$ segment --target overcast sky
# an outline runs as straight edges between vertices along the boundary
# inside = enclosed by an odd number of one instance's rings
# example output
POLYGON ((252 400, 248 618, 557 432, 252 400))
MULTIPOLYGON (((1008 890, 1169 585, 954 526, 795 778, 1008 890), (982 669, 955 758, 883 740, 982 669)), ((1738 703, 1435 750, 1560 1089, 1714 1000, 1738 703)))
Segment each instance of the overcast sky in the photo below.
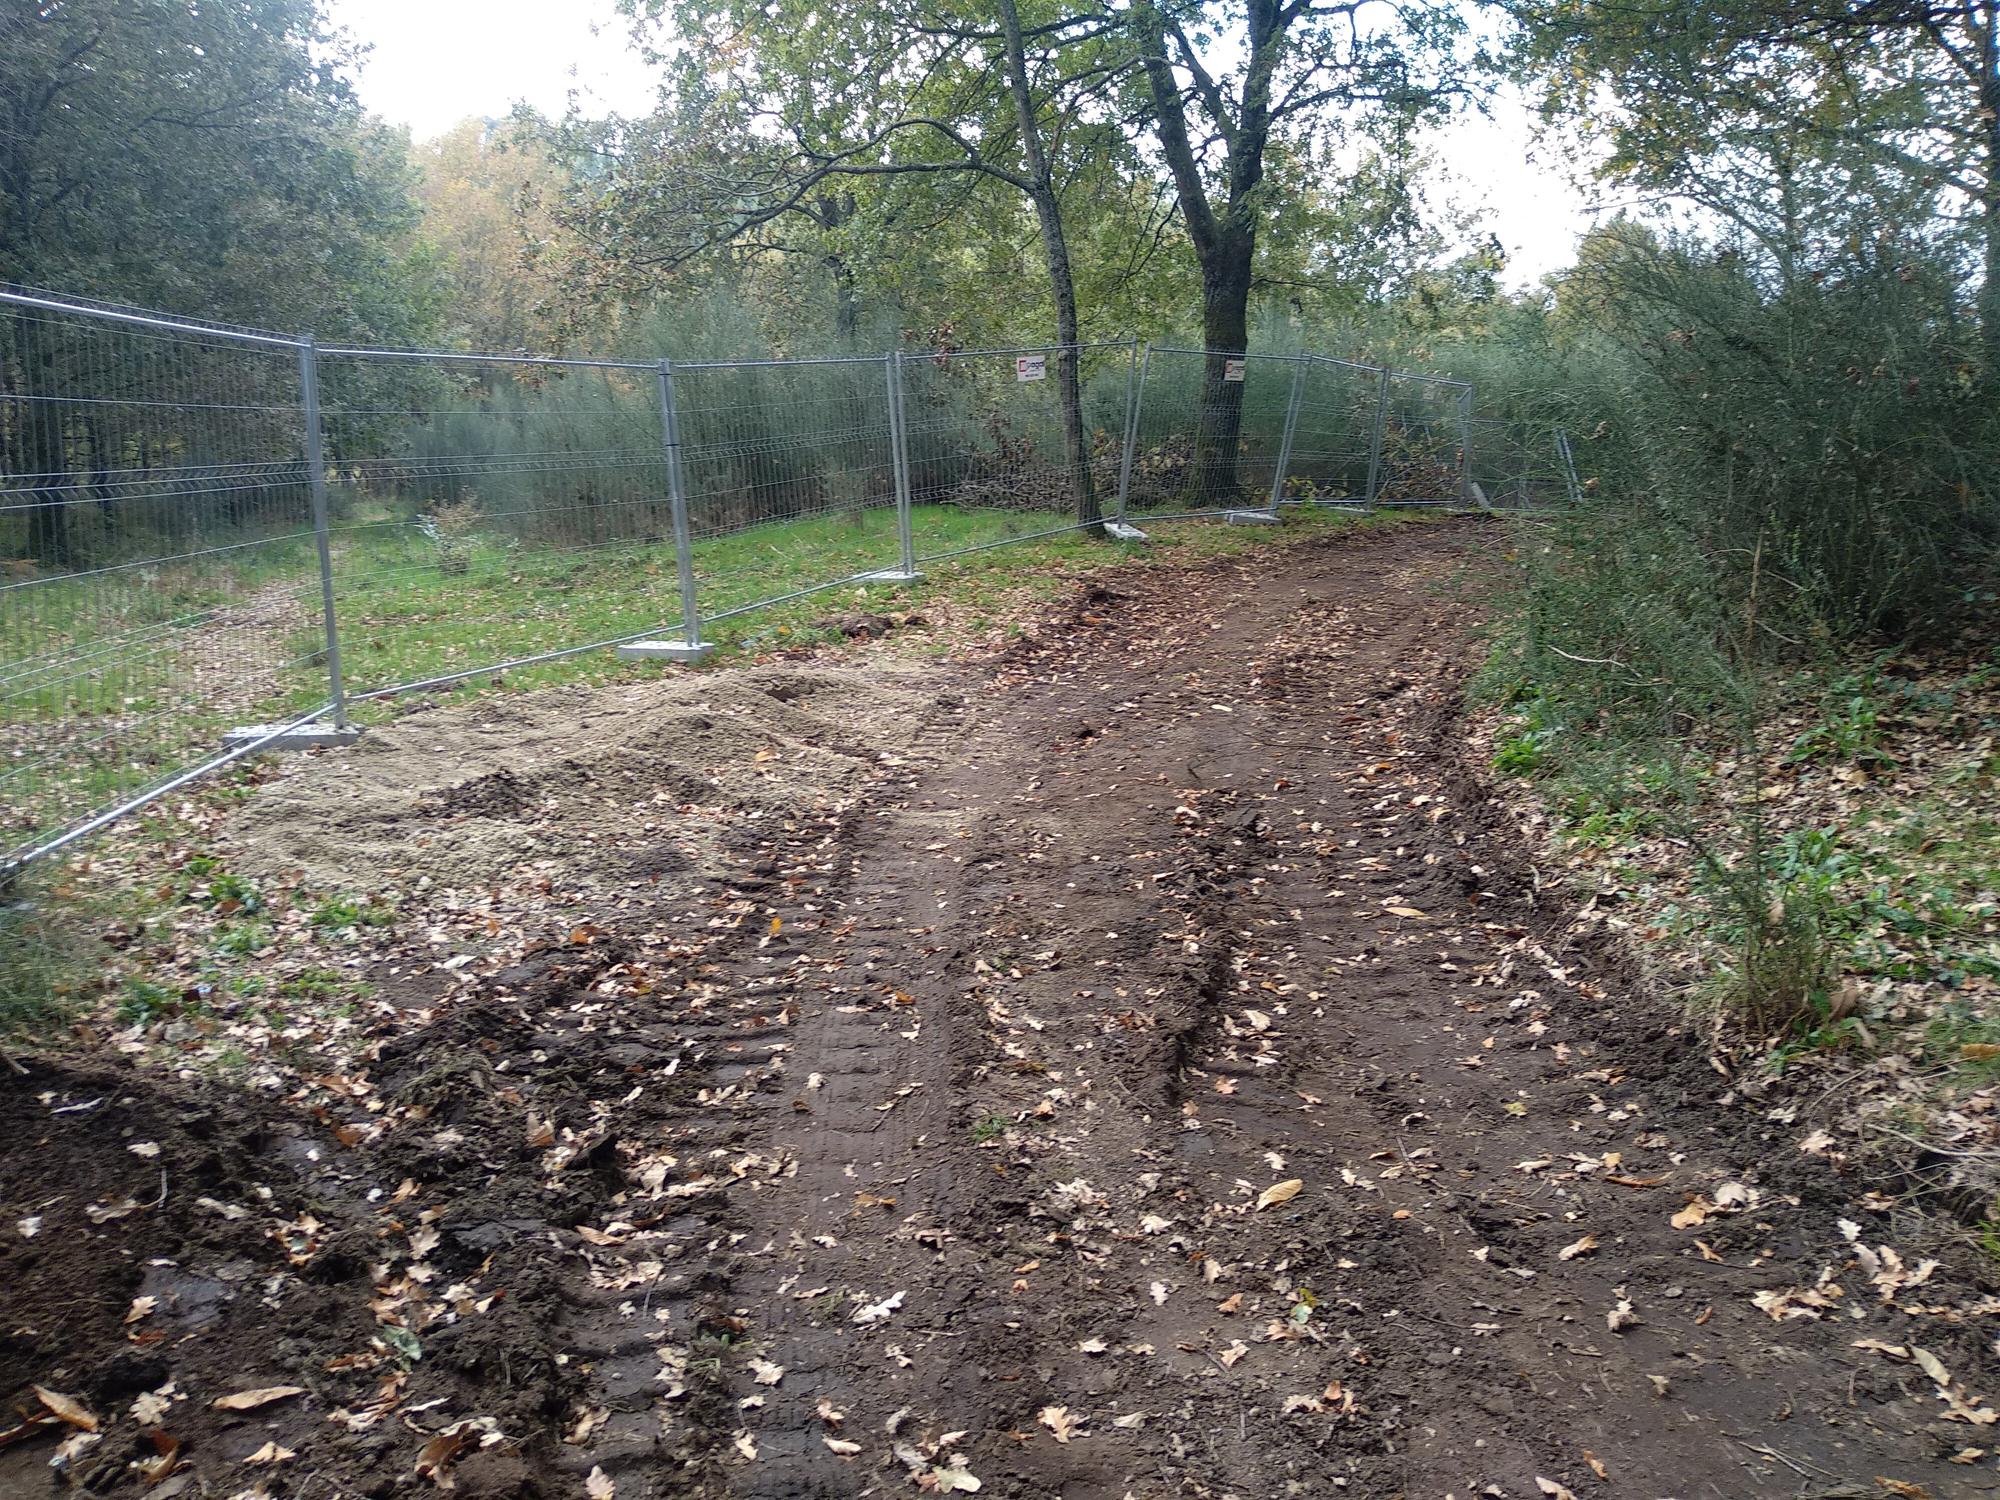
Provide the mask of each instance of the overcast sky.
MULTIPOLYGON (((424 140, 466 117, 500 115, 518 101, 559 114, 575 89, 590 112, 639 112, 652 100, 653 75, 639 58, 612 0, 329 0, 333 19, 373 49, 358 79, 367 107, 424 140)), ((1510 256, 1508 283, 1518 287, 1568 263, 1588 218, 1584 200, 1553 162, 1536 161, 1527 112, 1518 102, 1503 101, 1494 120, 1466 119, 1445 129, 1440 152, 1476 203, 1483 199, 1486 221, 1510 256)))

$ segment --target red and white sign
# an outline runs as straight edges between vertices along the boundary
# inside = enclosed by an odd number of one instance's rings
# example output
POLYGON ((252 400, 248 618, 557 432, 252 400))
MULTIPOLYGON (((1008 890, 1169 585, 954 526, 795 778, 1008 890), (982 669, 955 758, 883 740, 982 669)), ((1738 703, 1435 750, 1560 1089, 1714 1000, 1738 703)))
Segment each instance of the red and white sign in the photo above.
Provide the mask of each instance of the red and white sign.
POLYGON ((1018 383, 1045 380, 1047 358, 1045 354, 1018 355, 1016 361, 1016 374, 1018 383))
POLYGON ((1236 383, 1242 383, 1245 379, 1246 360, 1239 358, 1230 358, 1225 360, 1225 365, 1223 378, 1225 382, 1236 383))

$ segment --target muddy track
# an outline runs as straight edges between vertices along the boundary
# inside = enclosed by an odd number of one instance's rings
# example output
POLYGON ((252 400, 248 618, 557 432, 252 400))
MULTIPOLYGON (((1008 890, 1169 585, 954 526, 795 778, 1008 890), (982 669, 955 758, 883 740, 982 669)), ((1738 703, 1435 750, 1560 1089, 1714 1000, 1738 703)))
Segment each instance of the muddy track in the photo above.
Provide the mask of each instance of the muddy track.
POLYGON ((777 1497, 970 1492, 1029 1497, 1578 1495, 1777 1496, 1990 1492, 1992 1461, 1948 1462, 1991 1430, 1953 1412, 1917 1366, 1854 1344, 1923 1345, 1960 1376, 1965 1411, 1989 1395, 1976 1267, 1948 1261, 1911 1287, 1870 1282, 1837 1221, 1917 1262, 1922 1232, 1794 1144, 1804 1128, 1740 1106, 1672 1007, 1632 989, 1618 953, 1575 946, 1457 750, 1458 687, 1474 650, 1458 579, 1478 573, 1492 533, 1470 523, 1295 547, 1188 572, 1118 572, 1000 660, 942 676, 913 748, 844 804, 743 840, 698 929, 622 902, 378 1051, 369 1107, 316 1115, 56 1059, 0 1096, 15 1135, 4 1200, 74 1235, 16 1242, 0 1381, 73 1390, 115 1423, 59 1471, 39 1430, 0 1452, 0 1492, 137 1491, 159 1446, 124 1408, 171 1377, 186 1396, 155 1423, 186 1446, 153 1494, 391 1495, 435 1488, 411 1470, 440 1433, 459 1495, 642 1497, 777 1497), (207 1407, 216 1392, 287 1381, 307 1393, 240 1416, 207 1407), (241 1466, 267 1440, 295 1451, 275 1466, 241 1466), (81 1199, 137 1208, 94 1228, 81 1199), (162 1147, 137 1170, 123 1148, 137 1136, 162 1147), (120 1323, 148 1286, 161 1309, 120 1323))

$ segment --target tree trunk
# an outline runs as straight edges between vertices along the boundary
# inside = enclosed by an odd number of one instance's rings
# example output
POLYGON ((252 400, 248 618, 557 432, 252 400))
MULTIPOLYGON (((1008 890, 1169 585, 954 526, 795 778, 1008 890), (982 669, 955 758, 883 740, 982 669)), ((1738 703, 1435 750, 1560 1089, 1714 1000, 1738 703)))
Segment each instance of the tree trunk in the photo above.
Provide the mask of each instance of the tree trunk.
POLYGON ((999 0, 1005 34, 1006 70, 1020 128, 1022 149, 1043 244, 1056 316, 1058 344, 1057 377, 1066 452, 1078 522, 1101 532, 1101 512, 1090 465, 1089 445, 1082 412, 1078 345, 1080 337, 1074 282, 1060 210, 1041 137, 1026 67, 1022 30, 1015 0, 999 0))
MULTIPOLYGON (((822 256, 822 264, 832 279, 835 297, 835 332, 839 347, 851 351, 859 332, 859 306, 855 274, 845 257, 835 249, 828 248, 822 256)), ((819 195, 811 215, 824 234, 830 234, 850 222, 854 218, 855 202, 852 194, 830 192, 819 195)))
POLYGON ((1249 239, 1232 239, 1204 264, 1203 338, 1205 354, 1194 460, 1198 505, 1233 505, 1238 499, 1238 461, 1245 382, 1227 380, 1229 362, 1246 351, 1252 245, 1249 239))
POLYGON ((1225 142, 1226 197, 1219 212, 1211 202, 1203 164, 1190 135, 1183 92, 1166 51, 1166 23, 1151 0, 1133 0, 1130 22, 1151 97, 1161 152, 1173 176, 1184 222, 1202 272, 1205 359, 1193 475, 1200 504, 1236 502, 1244 384, 1225 380, 1229 360, 1244 356, 1256 236, 1258 191, 1271 123, 1271 81, 1285 45, 1285 31, 1298 12, 1266 0, 1247 0, 1244 9, 1247 62, 1234 120, 1217 97, 1206 95, 1210 126, 1225 142))

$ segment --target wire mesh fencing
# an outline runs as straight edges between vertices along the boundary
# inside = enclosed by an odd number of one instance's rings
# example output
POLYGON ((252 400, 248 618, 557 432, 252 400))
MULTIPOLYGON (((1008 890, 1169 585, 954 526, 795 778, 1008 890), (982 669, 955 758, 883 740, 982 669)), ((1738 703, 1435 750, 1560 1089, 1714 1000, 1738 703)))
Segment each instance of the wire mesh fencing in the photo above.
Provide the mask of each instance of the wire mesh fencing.
POLYGON ((24 854, 227 753, 221 739, 240 720, 277 711, 307 713, 325 704, 325 680, 308 670, 324 659, 301 345, 286 339, 18 297, 0 303, 0 599, 0 846, 24 854))
POLYGON ((1376 367, 1319 356, 1307 356, 1280 501, 1349 505, 1371 503, 1370 479, 1386 372, 1376 367))
POLYGON ((680 613, 658 366, 641 363, 327 349, 318 357, 338 629, 350 696, 369 697, 607 646, 651 632, 680 613))
POLYGON ((1154 347, 1145 355, 1126 510, 1136 520, 1205 515, 1232 510, 1261 510, 1274 504, 1287 436, 1294 424, 1309 360, 1306 356, 1220 353, 1210 351, 1154 347))
POLYGON ((1088 513, 1108 514, 1115 506, 1137 347, 1129 342, 908 354, 899 358, 915 557, 918 562, 1069 527, 1088 513), (1077 418, 1081 452, 1073 454, 1064 410, 1066 366, 1072 362, 1078 390, 1077 418))
POLYGON ((743 361, 675 365, 669 391, 676 416, 699 619, 717 619, 871 573, 897 570, 902 564, 892 404, 895 361, 887 356, 790 361, 743 361))
POLYGON ((1387 505, 1446 506, 1467 504, 1472 387, 1466 383, 1390 370, 1382 382, 1382 417, 1376 442, 1375 475, 1369 490, 1373 503, 1387 505))
POLYGON ((1579 493, 1564 435, 1474 420, 1469 385, 1306 354, 1237 354, 1116 342, 809 359, 682 363, 342 347, 0 288, 0 872, 15 869, 171 789, 318 721, 345 731, 350 704, 605 648, 691 661, 706 649, 703 626, 809 593, 911 580, 926 562, 1117 519, 1140 523, 1225 512, 1269 520, 1283 503, 1548 505, 1579 493))
POLYGON ((1582 490, 1567 433, 1549 425, 1476 419, 1471 425, 1472 456, 1469 485, 1475 502, 1502 511, 1527 513, 1581 502, 1582 490))

